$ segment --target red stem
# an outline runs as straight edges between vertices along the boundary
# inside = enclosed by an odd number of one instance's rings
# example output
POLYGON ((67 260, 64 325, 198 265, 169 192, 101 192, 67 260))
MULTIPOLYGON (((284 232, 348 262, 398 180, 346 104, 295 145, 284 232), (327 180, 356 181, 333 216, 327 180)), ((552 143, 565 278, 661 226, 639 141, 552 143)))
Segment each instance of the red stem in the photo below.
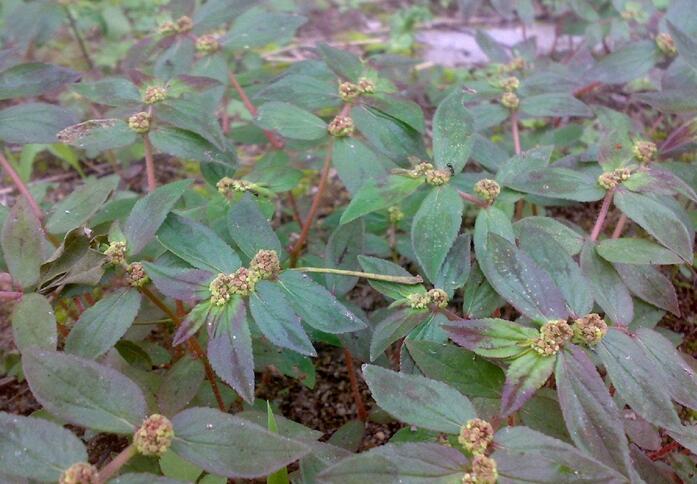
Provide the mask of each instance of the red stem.
MULTIPOLYGON (((257 109, 251 101, 243 88, 239 83, 233 72, 229 72, 229 81, 235 89, 248 112, 255 118, 257 115, 257 109)), ((273 131, 264 130, 264 134, 275 149, 282 149, 284 145, 283 140, 280 138, 273 131)))
POLYGON ((459 196, 464 200, 473 204, 481 208, 486 208, 489 206, 487 203, 480 199, 472 195, 465 192, 459 191, 458 192, 459 196))
POLYGON ((108 482, 110 478, 118 472, 120 468, 128 462, 136 453, 136 448, 131 444, 120 452, 117 456, 98 472, 98 482, 101 484, 108 482))
POLYGON ((511 114, 512 131, 512 135, 514 143, 514 147, 516 155, 520 154, 522 150, 521 151, 521 146, 519 130, 518 125, 518 114, 515 110, 511 114))
POLYGON ((356 407, 358 419, 362 422, 366 422, 368 418, 368 414, 360 392, 353 362, 353 358, 350 352, 346 347, 343 350, 346 367, 347 367, 353 396, 356 407))
POLYGON ((607 217, 614 193, 614 189, 610 189, 606 194, 596 221, 591 233, 590 240, 595 241, 597 240, 602 230, 604 224, 607 217))
POLYGON ((650 454, 649 453, 649 458, 653 461, 660 459, 674 450, 677 450, 681 445, 677 442, 674 441, 668 444, 667 444, 660 449, 650 454))
POLYGON ((156 179, 152 144, 147 133, 144 133, 143 137, 145 156, 146 171, 147 185, 148 192, 153 192, 157 187, 157 181, 156 179))
POLYGON ((32 211, 37 219, 41 221, 45 217, 41 209, 29 190, 27 186, 21 179, 10 163, 0 151, 0 164, 12 181, 18 190, 25 198, 29 204, 32 211))
POLYGON ((620 237, 627 221, 627 216, 623 213, 622 213, 612 234, 612 239, 616 239, 620 237))

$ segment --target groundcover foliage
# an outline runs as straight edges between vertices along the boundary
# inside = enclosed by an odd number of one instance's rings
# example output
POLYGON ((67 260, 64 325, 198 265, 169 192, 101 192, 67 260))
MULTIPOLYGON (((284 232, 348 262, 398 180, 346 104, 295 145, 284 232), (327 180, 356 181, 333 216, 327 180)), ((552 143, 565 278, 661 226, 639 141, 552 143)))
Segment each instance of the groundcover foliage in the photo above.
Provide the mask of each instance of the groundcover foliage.
POLYGON ((464 13, 480 8, 528 26, 540 12, 559 19, 556 32, 572 43, 542 55, 533 36, 512 46, 499 43, 481 29, 475 39, 491 62, 476 69, 425 68, 395 54, 411 48, 413 24, 429 16, 425 6, 407 8, 394 18, 390 42, 363 56, 326 44, 317 44, 297 63, 275 57, 307 20, 283 2, 228 0, 147 2, 17 1, 2 6, 4 48, 0 53, 0 161, 17 194, 10 209, 0 206, 2 265, 10 289, 0 293, 12 306, 12 335, 20 357, 2 363, 10 377, 25 381, 42 409, 29 416, 0 413, 0 479, 4 482, 222 483, 232 479, 265 478, 269 483, 458 482, 693 482, 697 447, 697 363, 681 346, 684 335, 657 325, 667 313, 681 317, 674 281, 691 281, 697 178, 694 162, 697 85, 697 26, 691 1, 460 2, 464 13), (357 418, 326 442, 318 432, 284 418, 272 404, 255 397, 255 380, 268 366, 311 387, 318 344, 342 348, 351 374, 360 370, 376 404, 369 413, 355 387, 357 418), (84 175, 80 184, 58 201, 46 196, 46 185, 24 183, 45 157, 63 162, 84 175), (366 420, 404 424, 386 444, 355 454, 366 420), (89 463, 86 442, 98 433, 116 434, 125 444, 105 462, 89 463), (142 185, 125 175, 128 168, 143 166, 142 185), (166 169, 177 159, 186 167, 173 176, 166 169), (100 41, 85 42, 86 30, 101 32, 100 41), (96 161, 110 168, 83 174, 96 161))

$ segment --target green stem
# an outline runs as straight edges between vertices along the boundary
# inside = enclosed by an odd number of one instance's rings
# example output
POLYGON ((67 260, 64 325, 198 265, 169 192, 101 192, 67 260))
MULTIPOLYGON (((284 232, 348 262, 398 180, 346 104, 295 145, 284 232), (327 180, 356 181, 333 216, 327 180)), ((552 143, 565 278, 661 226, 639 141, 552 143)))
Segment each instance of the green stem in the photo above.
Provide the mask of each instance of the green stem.
POLYGON ((325 273, 355 277, 359 277, 367 279, 413 285, 422 283, 423 279, 419 276, 394 276, 348 270, 330 268, 308 267, 300 267, 290 269, 303 272, 325 273))

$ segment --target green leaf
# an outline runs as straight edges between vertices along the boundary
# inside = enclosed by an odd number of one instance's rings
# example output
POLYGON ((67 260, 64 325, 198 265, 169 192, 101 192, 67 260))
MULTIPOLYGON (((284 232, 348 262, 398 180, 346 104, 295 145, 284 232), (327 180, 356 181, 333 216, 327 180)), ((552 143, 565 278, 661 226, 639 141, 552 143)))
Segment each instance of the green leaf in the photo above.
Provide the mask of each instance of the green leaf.
POLYGON ((257 124, 262 128, 275 131, 285 138, 296 140, 317 140, 327 136, 327 124, 320 118, 311 113, 292 104, 284 102, 273 101, 264 104, 260 107, 256 119, 257 124))
POLYGON ((520 104, 520 110, 527 115, 534 117, 565 117, 569 116, 584 117, 590 117, 594 114, 589 107, 570 94, 556 93, 548 93, 524 97, 520 104))
POLYGON ((621 470, 625 475, 629 475, 632 466, 625 432, 622 422, 623 418, 602 379, 598 374, 593 363, 579 347, 572 345, 560 352, 557 361, 555 375, 560 404, 570 436, 577 447, 612 468, 621 470))
POLYGON ((156 117, 178 128, 194 132, 221 150, 225 147, 225 139, 217 119, 214 113, 218 106, 212 104, 214 100, 207 98, 203 92, 195 95, 189 95, 185 98, 169 99, 157 105, 156 117))
POLYGON ((570 310, 577 316, 584 316, 593 310, 593 298, 590 286, 577 263, 568 254, 565 249, 545 232, 532 228, 523 228, 520 232, 520 248, 533 259, 536 264, 550 275, 561 292, 570 310))
POLYGON ((282 253, 282 248, 279 240, 268 221, 261 211, 254 197, 250 193, 245 193, 238 203, 234 205, 229 209, 227 218, 229 234, 240 249, 248 258, 253 258, 259 250, 265 249, 270 250, 275 250, 280 257, 282 253))
POLYGON ((329 67, 337 74, 351 81, 357 82, 363 71, 363 65, 360 59, 348 51, 334 48, 321 42, 317 47, 318 52, 329 67))
POLYGON ((457 237, 462 221, 464 203, 454 188, 448 185, 432 189, 422 203, 413 220, 411 230, 411 236, 412 246, 417 260, 428 278, 433 282, 437 277, 440 269, 446 257, 457 237))
POLYGON ((139 387, 129 379, 112 369, 89 360, 60 352, 31 348, 22 354, 23 369, 33 395, 41 405, 52 414, 74 424, 105 432, 124 434, 130 434, 140 425, 145 417, 146 409, 145 399, 139 387))
POLYGON ((51 233, 65 233, 84 224, 87 220, 99 210, 118 185, 120 179, 116 174, 95 180, 88 180, 84 185, 73 192, 54 206, 46 223, 46 230, 51 233))
POLYGON ((423 180, 395 175, 391 175, 382 183, 372 180, 367 180, 355 194, 348 206, 341 216, 340 223, 345 224, 369 213, 396 205, 402 200, 414 192, 417 188, 423 184, 423 180))
POLYGON ((139 138, 138 134, 129 127, 125 121, 118 119, 95 119, 76 124, 68 127, 60 131, 57 135, 58 140, 62 143, 87 150, 88 154, 94 154, 109 150, 133 145, 139 138))
POLYGON ((569 315, 563 295, 549 274, 538 266, 533 259, 504 238, 492 233, 488 238, 487 249, 483 254, 478 253, 480 266, 488 281, 499 294, 523 314, 533 320, 543 323, 550 320, 566 319, 569 315))
MULTIPOLYGON (((271 474, 267 478, 267 484, 289 484, 288 471, 286 467, 284 467, 271 474)), ((270 404, 267 399, 267 427, 269 431, 274 433, 278 433, 278 426, 270 404)))
POLYGON ((251 10, 237 19, 221 43, 226 47, 233 49, 247 49, 264 46, 268 44, 281 42, 287 38, 292 38, 296 30, 308 20, 305 16, 251 10))
POLYGON ((92 248, 93 234, 86 232, 84 228, 76 228, 66 234, 61 244, 50 257, 41 265, 39 287, 42 292, 46 292, 67 284, 84 284, 93 286, 98 284, 104 272, 103 264, 105 257, 101 252, 92 248))
POLYGON ((515 234, 509 216, 501 210, 495 207, 491 206, 478 212, 475 222, 474 235, 474 242, 475 252, 478 254, 486 252, 487 248, 487 241, 490 234, 495 234, 503 238, 512 243, 515 243, 515 234))
POLYGON ((673 210, 662 203, 657 199, 646 195, 620 190, 615 194, 614 203, 625 214, 643 228, 658 241, 681 257, 685 262, 692 263, 693 257, 693 235, 673 210))
POLYGON ((455 290, 463 286, 467 280, 469 276, 471 268, 471 236, 468 234, 461 234, 456 239, 449 251, 439 271, 437 276, 433 282, 434 286, 443 289, 451 299, 455 290))
POLYGON ((181 180, 160 187, 136 202, 124 226, 124 234, 128 242, 128 250, 131 255, 135 255, 141 252, 154 237, 167 215, 173 208, 176 203, 190 185, 192 180, 181 180))
MULTIPOLYGON (((338 107, 341 102, 333 75, 329 74, 329 79, 325 76, 311 72, 307 75, 298 73, 284 75, 255 94, 253 100, 259 100, 259 104, 268 101, 279 101, 291 103, 306 110, 311 111, 322 108, 333 107, 338 107)), ((328 69, 324 68, 323 73, 329 73, 328 69)))
POLYGON ((660 54, 653 40, 645 40, 644 41, 632 42, 608 55, 596 63, 584 76, 587 82, 600 82, 606 84, 623 84, 642 77, 657 63, 660 58, 660 54))
POLYGON ((47 298, 37 293, 23 294, 19 303, 14 307, 11 318, 12 322, 13 340, 20 352, 32 346, 44 349, 52 350, 56 349, 58 339, 55 314, 51 305, 47 298))
POLYGON ((506 371, 506 379, 501 398, 501 416, 506 417, 511 415, 521 408, 548 379, 553 374, 556 357, 543 356, 531 350, 513 360, 506 371))
POLYGON ((451 321, 443 328, 454 342, 481 356, 493 358, 508 358, 517 356, 526 351, 528 343, 539 336, 539 332, 532 328, 497 318, 484 318, 486 319, 451 321))
POLYGON ((196 482, 198 478, 203 472, 202 468, 190 463, 183 459, 173 452, 170 449, 159 458, 159 466, 163 474, 170 478, 179 480, 176 482, 196 482))
POLYGON ((443 446, 432 443, 407 443, 401 445, 387 444, 356 455, 352 455, 325 469, 317 476, 320 482, 328 484, 401 483, 435 483, 452 484, 460 481, 468 461, 458 449, 443 446))
POLYGON ((452 434, 459 433, 461 426, 465 425, 467 421, 476 417, 476 413, 470 401, 460 393, 445 383, 416 375, 395 372, 373 365, 363 365, 363 373, 372 395, 375 400, 380 407, 403 422, 430 430, 452 434))
POLYGON ((661 112, 668 113, 689 113, 697 111, 697 90, 693 89, 667 89, 662 91, 638 93, 633 96, 639 101, 648 104, 661 112))
POLYGON ((474 121, 471 114, 464 104, 466 95, 463 91, 456 89, 439 104, 433 119, 433 151, 434 163, 437 168, 444 169, 452 166, 456 174, 461 172, 468 160, 473 146, 473 131, 474 121))
MULTIPOLYGON (((364 244, 365 228, 362 220, 357 220, 350 223, 338 226, 331 235, 325 248, 325 260, 328 267, 346 270, 360 270, 358 256, 364 252, 364 244)), ((342 296, 349 292, 356 284, 359 278, 330 274, 325 274, 325 283, 330 292, 338 296, 342 296)))
POLYGON ((618 484, 627 482, 626 478, 613 469, 596 460, 585 453, 566 443, 522 426, 506 427, 495 434, 498 448, 491 457, 496 461, 500 478, 510 482, 533 482, 548 483, 573 482, 598 482, 618 484))
POLYGON ((70 110, 50 104, 42 103, 25 103, 0 110, 0 139, 8 143, 26 144, 31 143, 38 143, 51 144, 57 141, 56 135, 61 130, 77 122, 77 116, 70 110))
POLYGON ((561 167, 547 167, 543 169, 526 171, 522 173, 516 173, 512 176, 498 177, 500 182, 505 186, 521 192, 552 198, 585 202, 601 200, 606 193, 598 184, 595 178, 587 174, 561 167))
POLYGON ((614 323, 629 324, 633 318, 633 303, 629 292, 616 271, 611 264, 600 257, 597 253, 595 244, 589 241, 583 248, 580 258, 580 266, 585 277, 589 281, 595 302, 604 310, 606 314, 614 323))
POLYGON ((424 310, 419 311, 408 308, 402 308, 390 314, 376 325, 373 331, 370 343, 370 360, 374 361, 384 352, 387 347, 399 339, 409 334, 412 330, 432 317, 430 313, 424 310))
POLYGON ((87 461, 87 453, 84 445, 71 431, 42 418, 32 418, 0 412, 0 473, 23 477, 31 480, 56 482, 63 471, 75 463, 87 461))
POLYGON ((463 291, 463 302, 462 309, 465 317, 478 318, 489 316, 497 308, 503 305, 504 301, 495 291, 488 282, 476 263, 472 269, 463 291))
POLYGON ((167 217, 157 233, 157 237, 160 243, 171 252, 194 267, 214 273, 232 273, 241 266, 241 261, 235 252, 212 230, 204 225, 182 216, 171 213, 167 217))
POLYGON ((211 365, 219 377, 228 384, 246 401, 251 404, 254 400, 254 363, 252 349, 252 343, 250 330, 246 320, 246 311, 245 306, 240 299, 228 302, 224 307, 224 312, 218 321, 213 333, 208 342, 208 355, 211 365))
POLYGON ((173 127, 161 126, 149 133, 149 137, 155 149, 160 152, 169 154, 185 160, 193 160, 205 163, 213 163, 222 165, 224 167, 234 167, 236 163, 237 159, 234 149, 229 143, 225 143, 225 149, 220 149, 215 145, 197 133, 184 129, 173 127))
POLYGON ((301 316, 304 322, 314 328, 332 334, 340 334, 364 329, 367 325, 359 318, 345 307, 330 293, 322 286, 316 283, 307 275, 296 271, 283 271, 279 278, 279 283, 287 295, 291 305, 297 314, 301 316))
POLYGON ((172 446, 172 451, 189 461, 212 473, 232 478, 243 478, 250 479, 265 476, 293 462, 307 454, 311 450, 304 444, 281 436, 239 417, 208 408, 193 408, 182 411, 172 419, 175 436, 172 446))
POLYGON ((361 141, 352 137, 336 138, 334 144, 332 162, 342 182, 353 196, 369 181, 379 184, 385 182, 389 175, 390 169, 396 167, 394 163, 384 156, 376 153, 361 141))
POLYGON ((281 287, 277 284, 267 281, 261 281, 255 286, 255 291, 249 298, 249 308, 253 319, 261 331, 273 344, 290 349, 309 356, 316 356, 317 354, 309 338, 305 332, 300 321, 300 317, 294 312, 281 287))
MULTIPOLYGON (((400 266, 389 261, 363 255, 359 255, 358 260, 363 271, 376 274, 405 277, 412 275, 400 266)), ((414 293, 422 293, 426 291, 422 285, 408 285, 369 279, 368 283, 376 290, 389 298, 396 300, 405 298, 414 293)))
POLYGON ((194 33, 201 34, 213 30, 217 27, 233 20, 239 16, 250 7, 257 3, 253 0, 209 0, 197 8, 193 17, 194 25, 194 33))
POLYGON ((669 20, 667 20, 666 25, 674 41, 681 59, 685 61, 692 69, 697 69, 697 41, 695 41, 693 37, 684 32, 669 20))
POLYGON ((453 387, 461 393, 472 398, 500 398, 502 388, 504 381, 504 373, 499 367, 477 356, 473 353, 457 346, 422 340, 409 340, 405 341, 410 355, 418 367, 426 377, 442 381, 453 387))
POLYGON ((606 260, 614 263, 629 264, 652 265, 669 265, 682 263, 682 259, 678 255, 663 247, 649 240, 637 238, 626 237, 617 239, 607 239, 600 241, 596 248, 597 253, 606 260))
POLYGON ((39 276, 39 270, 44 258, 46 243, 40 221, 34 215, 29 204, 24 197, 19 197, 3 225, 0 235, 0 243, 5 261, 14 281, 23 288, 31 286, 38 282, 39 276))
POLYGON ((357 105, 352 108, 351 115, 356 127, 374 149, 402 165, 406 163, 411 155, 421 158, 426 158, 422 135, 410 126, 386 113, 372 107, 364 105, 357 105))
POLYGON ((157 400, 159 409, 164 415, 171 416, 183 409, 193 400, 205 378, 205 374, 204 367, 200 360, 188 355, 186 355, 180 359, 167 371, 157 392, 157 400))
POLYGON ((653 305, 671 312, 679 317, 680 313, 678 298, 674 287, 670 279, 657 268, 650 265, 640 265, 614 264, 615 269, 630 292, 647 302, 653 305))
POLYGON ((635 412, 654 424, 669 428, 675 428, 679 426, 680 422, 670 398, 664 387, 654 383, 663 381, 652 360, 646 357, 645 352, 636 340, 618 329, 611 328, 600 343, 596 346, 598 355, 619 395, 635 412))
POLYGON ((0 100, 16 98, 37 96, 46 92, 53 91, 67 83, 75 82, 80 78, 80 74, 70 69, 60 66, 35 62, 31 63, 20 64, 0 72, 0 100))
POLYGON ((127 289, 121 289, 105 297, 84 311, 66 339, 65 351, 85 358, 95 359, 103 354, 116 344, 131 326, 137 315, 140 308, 141 300, 140 294, 137 290, 131 288, 127 289))
POLYGON ((137 87, 129 80, 122 78, 106 78, 91 82, 81 82, 73 86, 72 89, 82 96, 95 103, 110 106, 120 106, 141 103, 141 96, 137 87))

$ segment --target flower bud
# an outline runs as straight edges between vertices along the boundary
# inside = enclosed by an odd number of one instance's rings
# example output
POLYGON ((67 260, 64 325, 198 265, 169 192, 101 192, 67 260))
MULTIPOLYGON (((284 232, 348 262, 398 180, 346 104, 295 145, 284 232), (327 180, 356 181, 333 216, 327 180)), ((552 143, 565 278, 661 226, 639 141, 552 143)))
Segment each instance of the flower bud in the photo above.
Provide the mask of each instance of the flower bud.
POLYGON ((158 33, 161 35, 166 36, 174 34, 177 32, 177 27, 175 23, 171 21, 167 21, 163 23, 158 27, 158 33))
POLYGON ((412 293, 407 296, 407 301, 409 305, 412 309, 418 309, 416 310, 426 309, 431 302, 430 298, 428 294, 418 293, 412 293))
POLYGON ((431 303, 435 305, 439 308, 443 308, 447 307, 449 299, 447 293, 443 290, 439 288, 434 288, 428 291, 428 295, 431 303))
POLYGON ((121 241, 116 241, 110 243, 109 247, 105 250, 104 254, 106 257, 106 261, 110 264, 117 265, 121 265, 125 264, 126 260, 126 243, 121 241))
POLYGON ((532 348, 539 354, 543 356, 551 356, 557 354, 566 343, 570 340, 573 335, 572 329, 565 320, 555 320, 545 323, 540 329, 540 335, 532 344, 532 348))
POLYGON ((216 306, 221 306, 228 302, 232 295, 230 286, 231 285, 232 276, 221 273, 209 284, 209 290, 211 294, 210 303, 216 306))
POLYGON ((676 56, 678 52, 675 44, 670 34, 666 33, 659 33, 656 37, 655 41, 657 46, 662 53, 668 57, 672 57, 676 56))
POLYGON ((258 280, 258 277, 256 273, 246 268, 242 267, 230 275, 230 293, 242 296, 247 296, 254 291, 255 285, 258 280))
POLYGON ((396 206, 393 206, 388 208, 388 215, 390 223, 394 225, 395 224, 399 223, 404 217, 404 213, 400 208, 396 206))
POLYGON ((150 115, 146 112, 139 112, 129 117, 128 122, 128 127, 137 133, 143 134, 146 133, 150 130, 150 115))
POLYGON ((217 182, 216 186, 219 192, 228 199, 231 199, 235 192, 241 193, 253 190, 256 186, 255 184, 245 180, 239 179, 235 179, 228 177, 223 177, 217 182))
POLYGON ((656 144, 650 141, 641 140, 637 140, 633 146, 633 153, 635 157, 639 162, 644 163, 649 163, 655 156, 657 152, 657 148, 656 144))
POLYGON ((493 441, 494 432, 493 428, 489 422, 478 418, 475 418, 468 421, 465 425, 460 428, 460 432, 458 437, 458 441, 463 447, 467 451, 475 455, 484 454, 493 441))
POLYGON ((489 457, 482 455, 476 455, 472 461, 472 472, 464 475, 462 479, 462 484, 495 484, 498 477, 497 466, 495 460, 489 457))
POLYGON ((98 475, 98 471, 96 467, 88 463, 75 463, 62 473, 59 479, 59 484, 98 484, 99 480, 98 475))
POLYGON ((519 99, 517 95, 513 92, 505 92, 500 99, 500 103, 505 107, 512 111, 516 110, 519 105, 519 99))
POLYGON ((151 86, 146 89, 143 99, 144 104, 153 104, 158 103, 164 101, 167 97, 167 89, 163 86, 151 86))
POLYGON ((602 174, 598 177, 598 184, 607 190, 613 189, 614 188, 621 183, 627 180, 631 175, 631 170, 628 168, 619 168, 610 172, 606 172, 602 174))
POLYGON ((477 195, 482 199, 488 202, 493 202, 497 198, 501 191, 500 186, 495 180, 489 179, 482 179, 477 182, 474 186, 474 190, 477 195))
POLYGON ((278 256, 275 250, 259 250, 250 263, 250 270, 256 274, 257 278, 262 279, 275 279, 279 275, 281 268, 278 256))
POLYGON ((505 71, 513 71, 520 70, 524 69, 525 65, 525 60, 521 57, 517 57, 513 59, 505 66, 505 71))
POLYGON ((220 46, 217 36, 210 34, 200 36, 196 40, 196 51, 206 55, 211 54, 219 50, 220 46))
POLYGON ((451 178, 451 174, 449 170, 445 169, 433 169, 425 173, 427 183, 434 186, 440 186, 448 182, 451 178))
POLYGON ((507 92, 513 92, 517 90, 520 85, 520 80, 516 77, 512 76, 501 80, 500 85, 503 90, 507 92))
POLYGON ((574 342, 585 344, 589 346, 593 346, 601 341, 607 332, 608 327, 605 321, 597 313, 591 313, 582 318, 576 319, 572 325, 574 342))
POLYGON ((191 30, 193 26, 193 22, 191 18, 187 16, 181 16, 176 22, 176 29, 178 33, 185 33, 191 30))
POLYGON ((337 137, 343 137, 352 135, 354 131, 354 126, 353 122, 351 118, 347 116, 336 116, 330 123, 328 127, 328 131, 330 135, 337 137))
POLYGON ((342 82, 339 86, 339 95, 343 101, 348 102, 358 97, 361 93, 361 88, 357 85, 353 83, 349 82, 342 82))
POLYGON ((139 262, 135 262, 130 264, 126 267, 126 279, 129 285, 133 287, 142 287, 149 282, 149 278, 146 274, 144 270, 143 264, 139 262))
POLYGON ((375 83, 371 80, 365 77, 361 77, 358 82, 359 91, 363 94, 373 94, 375 91, 375 83))
POLYGON ((423 176, 430 172, 434 169, 432 164, 427 162, 419 162, 413 169, 409 171, 409 176, 416 178, 423 176))
POLYGON ((170 448, 174 433, 172 424, 168 418, 162 415, 154 414, 149 416, 135 433, 133 439, 133 443, 138 452, 143 455, 150 456, 161 456, 170 448))

